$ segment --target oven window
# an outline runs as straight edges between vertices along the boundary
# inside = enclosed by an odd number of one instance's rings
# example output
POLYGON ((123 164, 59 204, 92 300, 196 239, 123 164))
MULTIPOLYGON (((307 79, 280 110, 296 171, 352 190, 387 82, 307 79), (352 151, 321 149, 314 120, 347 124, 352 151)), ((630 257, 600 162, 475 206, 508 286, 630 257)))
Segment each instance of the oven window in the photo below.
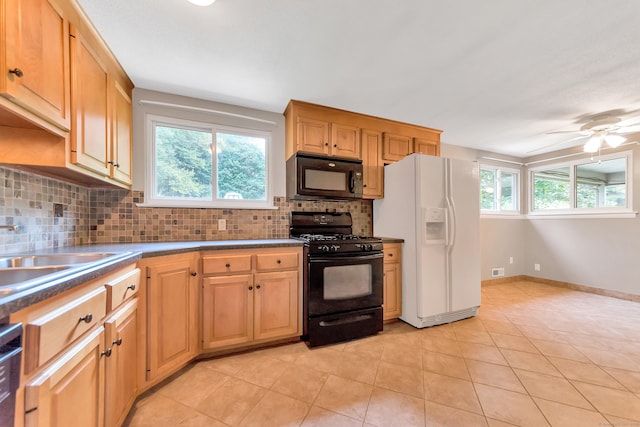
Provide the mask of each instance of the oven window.
POLYGON ((324 268, 324 300, 342 300, 360 297, 367 296, 372 294, 372 271, 371 264, 359 264, 357 265, 350 265, 327 267, 324 268))
POLYGON ((343 172, 335 172, 311 169, 305 169, 305 188, 309 189, 346 191, 346 174, 343 172))

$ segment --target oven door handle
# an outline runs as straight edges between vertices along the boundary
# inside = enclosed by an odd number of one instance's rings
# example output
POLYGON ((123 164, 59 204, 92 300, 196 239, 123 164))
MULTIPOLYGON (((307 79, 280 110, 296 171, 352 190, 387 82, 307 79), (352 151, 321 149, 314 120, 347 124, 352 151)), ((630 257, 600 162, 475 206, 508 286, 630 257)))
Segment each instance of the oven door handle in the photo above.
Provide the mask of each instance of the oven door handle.
POLYGON ((316 256, 310 257, 309 262, 312 263, 329 262, 338 260, 355 261, 360 261, 373 260, 383 258, 383 252, 379 252, 374 254, 362 254, 358 253, 355 255, 342 255, 316 256))

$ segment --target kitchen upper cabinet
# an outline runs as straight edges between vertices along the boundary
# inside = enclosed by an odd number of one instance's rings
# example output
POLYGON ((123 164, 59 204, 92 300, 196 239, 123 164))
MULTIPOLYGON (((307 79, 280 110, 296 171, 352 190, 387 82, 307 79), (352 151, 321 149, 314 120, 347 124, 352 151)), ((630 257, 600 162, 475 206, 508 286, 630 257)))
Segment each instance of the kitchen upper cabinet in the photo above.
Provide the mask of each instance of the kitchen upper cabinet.
POLYGON ((5 11, 0 16, 2 20, 1 28, 4 34, 0 35, 0 67, 3 71, 3 76, 0 80, 0 93, 16 105, 18 114, 22 108, 63 130, 70 130, 70 121, 69 54, 67 41, 69 34, 69 22, 62 9, 57 2, 50 0, 0 0, 0 10, 5 11))
POLYGON ((411 137, 407 136, 389 133, 383 133, 383 145, 382 158, 386 161, 397 161, 402 159, 413 152, 413 142, 411 137))
POLYGON ((107 177, 110 175, 110 139, 109 112, 109 73, 107 67, 91 44, 90 40, 77 30, 75 26, 71 26, 70 37, 71 76, 72 82, 72 112, 71 149, 71 162, 107 177))
POLYGON ((414 152, 419 153, 435 156, 439 156, 440 146, 439 140, 435 140, 423 138, 414 138, 414 152))
POLYGON ((382 158, 382 133, 378 131, 363 129, 361 134, 362 138, 361 149, 363 165, 363 197, 369 199, 383 198, 383 176, 384 172, 382 158))
POLYGON ((396 319, 402 315, 402 248, 401 244, 392 243, 394 244, 384 244, 383 250, 384 254, 384 284, 383 307, 383 320, 389 320, 396 319))
POLYGON ((91 187, 116 187, 130 188, 132 181, 132 110, 131 97, 133 85, 75 0, 0 0, 0 24, 0 66, 5 74, 0 78, 0 144, 3 148, 2 164, 24 166, 33 170, 91 187))
MULTIPOLYGON (((325 155, 360 159, 360 147, 359 128, 323 120, 321 113, 314 117, 309 117, 301 114, 296 117, 297 124, 296 139, 296 151, 325 155)), ((308 112, 304 113, 308 115, 312 115, 308 112)))
POLYGON ((197 262, 194 254, 185 256, 163 257, 153 258, 151 263, 146 265, 147 287, 147 326, 146 330, 147 344, 147 382, 161 378, 174 372, 196 356, 197 350, 198 329, 197 325, 198 313, 198 289, 197 262))

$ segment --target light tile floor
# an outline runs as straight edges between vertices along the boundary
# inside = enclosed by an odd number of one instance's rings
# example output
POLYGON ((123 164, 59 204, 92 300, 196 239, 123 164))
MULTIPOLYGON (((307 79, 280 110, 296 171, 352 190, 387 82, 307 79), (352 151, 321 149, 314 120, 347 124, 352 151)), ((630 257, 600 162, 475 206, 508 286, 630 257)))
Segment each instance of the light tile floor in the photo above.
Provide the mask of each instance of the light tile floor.
POLYGON ((627 301, 528 282, 486 286, 482 290, 482 305, 478 316, 451 324, 418 330, 402 322, 385 325, 385 331, 376 336, 337 345, 309 350, 303 342, 194 363, 166 383, 139 398, 125 425, 130 427, 147 426, 450 426, 609 426, 640 427, 640 303, 627 301))

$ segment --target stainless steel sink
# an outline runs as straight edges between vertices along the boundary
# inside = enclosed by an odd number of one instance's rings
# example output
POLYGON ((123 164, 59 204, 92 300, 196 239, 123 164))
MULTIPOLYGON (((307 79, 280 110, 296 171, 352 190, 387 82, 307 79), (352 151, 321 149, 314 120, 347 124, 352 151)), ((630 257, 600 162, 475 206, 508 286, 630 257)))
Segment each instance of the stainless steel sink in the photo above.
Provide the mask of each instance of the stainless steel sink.
POLYGON ((31 267, 54 266, 60 266, 81 264, 98 261, 102 259, 114 255, 110 253, 76 253, 74 254, 56 254, 20 256, 16 256, 0 258, 0 269, 7 269, 31 267))
POLYGON ((0 293, 5 293, 15 291, 23 282, 27 282, 37 278, 64 270, 70 268, 70 266, 51 266, 49 267, 44 267, 12 268, 0 269, 0 293))

